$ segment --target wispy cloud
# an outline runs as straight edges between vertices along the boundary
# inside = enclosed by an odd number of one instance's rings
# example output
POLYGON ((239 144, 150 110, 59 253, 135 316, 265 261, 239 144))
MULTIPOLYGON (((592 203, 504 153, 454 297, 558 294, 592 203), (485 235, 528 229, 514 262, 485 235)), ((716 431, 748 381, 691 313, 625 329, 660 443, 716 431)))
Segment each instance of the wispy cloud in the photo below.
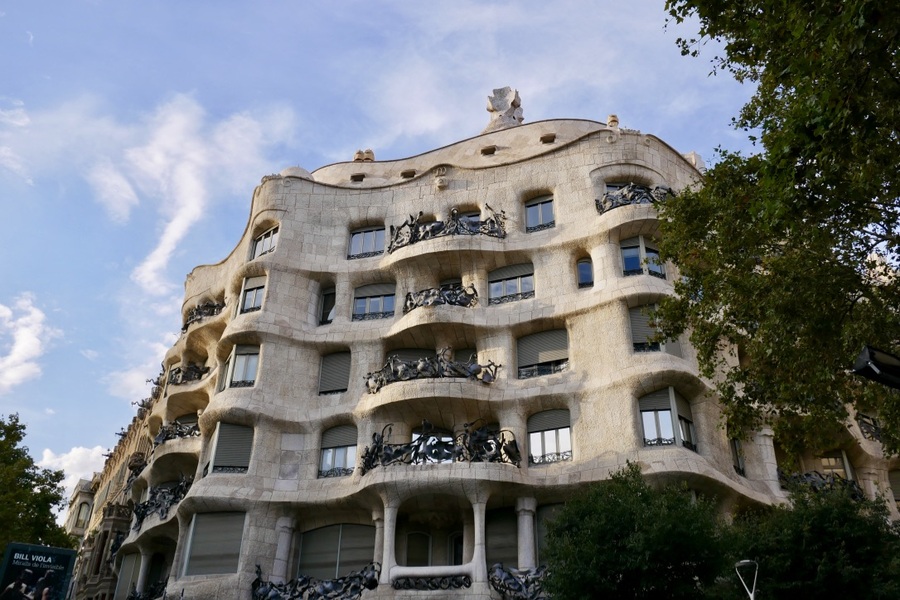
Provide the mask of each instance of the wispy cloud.
POLYGON ((38 360, 47 350, 48 346, 54 338, 62 335, 61 331, 50 326, 46 321, 46 315, 35 304, 35 297, 29 293, 23 293, 15 299, 11 306, 0 304, 0 341, 3 345, 0 357, 0 395, 5 394, 25 382, 41 376, 41 367, 38 360))
POLYGON ((103 157, 87 174, 86 178, 94 189, 97 201, 105 208, 111 220, 118 223, 124 223, 128 221, 131 209, 139 204, 139 199, 127 179, 112 163, 109 158, 103 157))
POLYGON ((65 475, 62 483, 65 489, 66 498, 68 499, 80 479, 91 479, 93 473, 101 470, 105 461, 103 456, 105 449, 100 446, 89 448, 79 446, 71 448, 68 452, 57 454, 49 449, 44 449, 40 460, 36 463, 39 467, 64 471, 65 475))

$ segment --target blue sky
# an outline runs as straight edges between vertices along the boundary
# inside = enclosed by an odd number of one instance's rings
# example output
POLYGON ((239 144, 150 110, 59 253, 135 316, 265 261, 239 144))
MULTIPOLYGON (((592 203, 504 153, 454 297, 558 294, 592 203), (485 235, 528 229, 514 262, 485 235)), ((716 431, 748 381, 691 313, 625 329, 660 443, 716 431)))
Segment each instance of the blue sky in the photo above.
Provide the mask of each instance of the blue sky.
POLYGON ((184 277, 195 265, 218 262, 234 247, 246 224, 252 191, 263 176, 297 164, 309 170, 351 158, 357 148, 373 148, 378 159, 402 158, 478 134, 487 123, 486 98, 493 88, 509 85, 519 90, 526 122, 552 118, 605 119, 617 113, 622 126, 657 135, 681 152, 696 151, 710 162, 715 147, 749 150, 745 135, 728 124, 752 91, 723 75, 709 77, 715 48, 709 45, 698 60, 681 56, 675 38, 695 33, 693 25, 665 28, 664 0, 452 1, 260 1, 0 0, 0 203, 5 254, 0 266, 0 415, 17 412, 28 427, 26 443, 40 464, 66 470, 69 484, 102 466, 102 453, 116 444, 116 433, 135 413, 131 403, 149 395, 146 379, 156 376, 162 356, 178 337, 184 277))

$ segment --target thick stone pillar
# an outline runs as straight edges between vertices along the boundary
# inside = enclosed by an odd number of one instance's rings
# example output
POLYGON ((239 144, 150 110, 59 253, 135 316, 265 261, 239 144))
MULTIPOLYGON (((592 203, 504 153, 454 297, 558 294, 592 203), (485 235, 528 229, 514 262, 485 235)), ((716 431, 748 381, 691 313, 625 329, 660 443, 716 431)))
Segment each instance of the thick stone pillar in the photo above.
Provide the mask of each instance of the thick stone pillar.
POLYGON ((396 528, 399 506, 395 504, 386 504, 384 511, 382 563, 381 575, 379 580, 380 584, 390 585, 391 581, 390 576, 391 569, 396 565, 395 552, 395 546, 396 528))
POLYGON ((279 518, 276 523, 276 528, 277 536, 275 557, 270 580, 274 583, 282 584, 289 578, 287 572, 290 559, 290 552, 295 526, 295 521, 293 517, 284 516, 279 518))
POLYGON ((760 465, 744 465, 748 472, 748 476, 752 476, 757 469, 762 467, 761 479, 766 482, 772 492, 777 496, 784 496, 784 492, 781 488, 778 475, 778 466, 774 448, 774 433, 771 428, 765 427, 753 435, 753 442, 756 447, 759 458, 760 465))
POLYGON ((487 582, 485 527, 486 501, 479 500, 472 503, 474 520, 474 531, 473 566, 473 582, 487 582))
POLYGON ((536 565, 535 538, 535 518, 537 503, 535 498, 531 497, 521 497, 516 500, 518 555, 518 568, 523 569, 533 569, 536 565))
POLYGON ((140 552, 140 556, 141 562, 135 590, 139 593, 145 593, 147 582, 152 555, 153 554, 142 549, 140 552))
POLYGON ((376 529, 375 536, 373 561, 380 563, 383 563, 384 541, 384 511, 380 510, 373 510, 372 519, 376 529))
POLYGON ((867 498, 872 499, 876 497, 881 492, 880 485, 882 481, 881 470, 870 467, 856 468, 856 473, 859 485, 865 494, 867 498))

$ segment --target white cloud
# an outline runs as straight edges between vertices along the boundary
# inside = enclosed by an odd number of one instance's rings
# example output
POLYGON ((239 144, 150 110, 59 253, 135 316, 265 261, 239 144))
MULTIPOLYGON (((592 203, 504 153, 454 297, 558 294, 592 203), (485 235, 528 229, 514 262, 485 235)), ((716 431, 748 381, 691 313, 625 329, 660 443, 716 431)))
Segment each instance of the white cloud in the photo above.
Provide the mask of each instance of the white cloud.
POLYGON ((9 125, 17 127, 22 127, 26 126, 30 123, 30 119, 24 107, 24 103, 20 100, 0 98, 0 100, 10 105, 9 109, 0 107, 0 124, 9 125))
POLYGON ((95 361, 99 354, 97 351, 90 349, 84 349, 79 352, 82 356, 91 361, 95 361))
POLYGON ((49 415, 47 416, 52 416, 56 414, 56 411, 53 409, 48 407, 44 409, 44 414, 49 415))
POLYGON ((34 36, 32 32, 30 31, 26 31, 26 33, 28 40, 28 44, 29 46, 33 46, 34 36))
POLYGON ((139 204, 139 199, 127 179, 112 163, 108 158, 104 157, 88 172, 87 179, 94 189, 98 201, 106 210, 111 220, 118 223, 124 223, 128 221, 131 209, 139 204))
POLYGON ((57 454, 49 449, 44 449, 40 460, 36 463, 39 467, 64 471, 65 475, 62 483, 65 489, 66 499, 70 497, 80 479, 91 479, 94 472, 98 472, 102 470, 105 459, 104 455, 105 449, 99 445, 89 448, 79 446, 71 448, 68 452, 57 454))
POLYGON ((158 342, 133 343, 131 348, 132 356, 128 357, 133 365, 124 369, 108 373, 100 380, 106 385, 108 394, 134 403, 150 395, 151 386, 146 380, 156 377, 159 373, 161 360, 172 343, 172 339, 158 342))
POLYGON ((48 346, 53 339, 61 335, 61 331, 48 325, 45 314, 35 306, 35 299, 33 295, 26 292, 17 297, 12 306, 0 305, 0 342, 5 342, 0 359, 0 395, 7 393, 20 384, 40 376, 41 370, 38 360, 46 351, 48 346))

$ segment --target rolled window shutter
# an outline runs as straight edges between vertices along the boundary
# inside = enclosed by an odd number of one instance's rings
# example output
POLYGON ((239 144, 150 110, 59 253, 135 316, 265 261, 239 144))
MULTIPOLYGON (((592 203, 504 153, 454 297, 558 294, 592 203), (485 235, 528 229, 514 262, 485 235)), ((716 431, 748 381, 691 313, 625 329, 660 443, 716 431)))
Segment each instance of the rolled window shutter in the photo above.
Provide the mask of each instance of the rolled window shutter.
POLYGON ((114 600, 126 600, 133 588, 133 585, 136 584, 140 566, 139 561, 140 554, 136 552, 126 555, 123 559, 119 571, 118 579, 114 595, 114 600))
POLYGON ((488 278, 489 282, 498 281, 515 277, 519 277, 533 274, 534 271, 532 263, 524 263, 520 264, 512 265, 500 268, 489 273, 488 278))
POLYGON ((196 412, 191 413, 187 413, 178 417, 175 419, 179 424, 189 426, 198 424, 198 416, 196 412))
POLYGON ((250 427, 220 422, 213 467, 239 467, 248 468, 252 449, 254 430, 250 427))
POLYGON ((319 393, 342 391, 348 389, 350 369, 351 365, 351 352, 337 352, 322 357, 320 377, 319 393))
POLYGON ((669 392, 669 388, 665 388, 663 389, 644 396, 639 399, 639 407, 641 411, 658 410, 671 410, 671 405, 669 392))
POLYGON ((395 293, 395 283, 380 283, 378 284, 371 284, 355 288, 355 297, 357 298, 377 296, 391 295, 395 293))
POLYGON ((519 338, 517 345, 517 366, 521 367, 560 360, 566 360, 568 356, 568 338, 566 329, 560 329, 541 332, 519 338))
POLYGON ((341 532, 340 553, 340 562, 338 566, 338 576, 346 576, 349 572, 361 570, 370 562, 374 560, 375 550, 375 536, 376 530, 374 526, 355 524, 343 524, 341 532))
POLYGON ((266 276, 261 276, 257 277, 248 278, 245 280, 244 289, 247 290, 262 287, 264 287, 266 283, 266 276))
POLYGON ((553 409, 534 414, 527 420, 527 431, 530 433, 567 427, 570 427, 570 412, 566 409, 553 409))
POLYGON ((677 411, 679 416, 686 418, 688 420, 693 421, 692 412, 690 403, 679 394, 675 391, 675 399, 677 411))
POLYGON ((236 573, 238 569, 245 517, 244 512, 232 512, 228 513, 202 513, 194 516, 190 549, 185 575, 195 575, 236 573))
POLYGON ((485 516, 485 552, 488 566, 501 562, 508 567, 518 567, 517 525, 516 516, 512 509, 494 509, 487 512, 485 516))
POLYGON ((302 533, 300 554, 298 568, 298 575, 313 577, 324 580, 334 579, 338 576, 337 571, 338 550, 340 542, 341 530, 341 525, 331 525, 302 533))
POLYGON ((641 307, 629 308, 629 316, 631 325, 632 339, 634 343, 645 343, 657 333, 655 329, 651 327, 649 317, 644 312, 646 307, 641 307))
POLYGON ((640 237, 633 237, 620 241, 620 247, 640 247, 640 237))
POLYGON ((357 445, 357 440, 358 436, 356 427, 352 425, 344 425, 331 428, 325 431, 322 436, 321 446, 323 449, 347 446, 353 446, 357 445))

